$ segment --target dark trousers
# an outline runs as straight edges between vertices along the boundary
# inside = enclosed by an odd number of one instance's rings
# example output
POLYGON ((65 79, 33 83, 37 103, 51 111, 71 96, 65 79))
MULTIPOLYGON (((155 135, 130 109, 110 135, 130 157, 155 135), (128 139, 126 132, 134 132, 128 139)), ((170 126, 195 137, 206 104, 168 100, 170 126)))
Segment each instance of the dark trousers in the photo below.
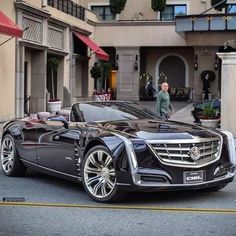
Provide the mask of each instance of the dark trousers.
POLYGON ((161 114, 161 118, 164 120, 168 120, 169 116, 168 114, 162 113, 161 114))
POLYGON ((204 96, 204 100, 209 100, 209 89, 205 89, 204 91, 205 95, 204 96))

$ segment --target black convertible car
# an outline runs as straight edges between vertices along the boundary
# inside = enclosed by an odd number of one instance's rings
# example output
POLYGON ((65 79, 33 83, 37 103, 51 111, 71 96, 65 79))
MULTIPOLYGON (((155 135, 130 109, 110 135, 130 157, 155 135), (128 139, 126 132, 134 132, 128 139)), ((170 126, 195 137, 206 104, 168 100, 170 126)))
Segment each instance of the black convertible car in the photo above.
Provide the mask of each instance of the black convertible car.
POLYGON ((143 191, 188 190, 200 189, 216 191, 224 187, 233 180, 236 161, 234 142, 231 133, 218 130, 209 130, 201 127, 168 120, 164 122, 155 114, 134 102, 107 101, 103 102, 89 102, 75 103, 70 109, 62 111, 59 115, 51 117, 35 117, 39 119, 26 118, 5 123, 1 143, 1 164, 4 174, 8 176, 19 176, 24 174, 28 167, 48 174, 81 182, 89 196, 96 201, 104 202, 117 201, 128 191, 143 191))

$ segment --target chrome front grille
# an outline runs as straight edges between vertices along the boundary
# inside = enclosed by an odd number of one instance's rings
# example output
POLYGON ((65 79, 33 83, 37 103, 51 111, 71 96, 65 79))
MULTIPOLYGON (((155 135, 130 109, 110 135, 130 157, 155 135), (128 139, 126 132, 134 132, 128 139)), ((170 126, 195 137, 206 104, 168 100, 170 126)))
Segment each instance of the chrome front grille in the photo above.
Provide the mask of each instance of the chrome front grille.
POLYGON ((154 152, 162 162, 169 164, 175 165, 196 166, 208 164, 213 162, 219 158, 221 150, 222 142, 220 138, 204 138, 197 140, 177 140, 155 141, 148 141, 151 147, 154 152), (195 160, 191 157, 190 152, 193 147, 197 147, 199 152, 199 156, 197 160, 195 160))

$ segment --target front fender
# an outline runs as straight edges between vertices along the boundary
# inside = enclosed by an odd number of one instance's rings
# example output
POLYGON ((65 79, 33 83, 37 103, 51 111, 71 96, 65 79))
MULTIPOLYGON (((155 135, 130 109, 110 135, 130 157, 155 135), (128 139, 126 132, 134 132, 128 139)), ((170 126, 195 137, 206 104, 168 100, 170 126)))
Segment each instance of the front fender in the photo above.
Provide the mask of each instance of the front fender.
POLYGON ((123 140, 118 137, 114 135, 109 135, 111 136, 102 136, 91 139, 86 145, 84 153, 84 155, 93 147, 98 145, 102 145, 108 148, 108 149, 111 153, 113 158, 114 158, 120 154, 124 149, 125 151, 125 146, 123 140))
POLYGON ((3 127, 2 138, 7 134, 9 134, 16 140, 23 140, 22 126, 23 125, 18 122, 14 121, 11 121, 4 123, 3 127))

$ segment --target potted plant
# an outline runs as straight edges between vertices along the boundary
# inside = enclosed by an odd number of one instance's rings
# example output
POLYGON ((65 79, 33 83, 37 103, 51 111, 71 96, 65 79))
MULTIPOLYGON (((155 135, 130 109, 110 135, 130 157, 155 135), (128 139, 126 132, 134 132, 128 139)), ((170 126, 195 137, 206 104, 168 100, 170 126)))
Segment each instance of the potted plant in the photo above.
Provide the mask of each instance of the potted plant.
POLYGON ((112 63, 100 61, 102 62, 96 63, 94 65, 90 71, 91 77, 94 78, 94 83, 93 100, 110 100, 111 94, 111 90, 108 88, 107 90, 107 83, 108 79, 111 75, 112 68, 111 64, 112 63), (98 87, 98 82, 97 84, 98 79, 102 79, 100 80, 100 84, 98 87))
POLYGON ((161 12, 165 10, 166 4, 166 0, 152 0, 151 3, 152 8, 155 12, 159 12, 157 11, 161 12))
POLYGON ((102 87, 104 90, 105 92, 107 89, 107 82, 110 76, 111 76, 112 66, 110 62, 103 62, 103 60, 100 64, 101 68, 102 85, 102 87))
POLYGON ((111 99, 111 91, 109 87, 107 92, 106 93, 103 89, 101 92, 99 92, 96 90, 93 91, 93 100, 96 101, 106 101, 111 99))
POLYGON ((94 89, 97 90, 97 82, 100 77, 101 79, 101 67, 97 64, 99 63, 94 63, 94 65, 90 70, 90 74, 93 79, 94 77, 94 89))
POLYGON ((57 111, 61 109, 62 102, 58 99, 55 96, 55 91, 54 82, 55 76, 54 78, 55 72, 56 72, 59 65, 59 61, 58 58, 54 57, 50 57, 47 62, 50 70, 51 79, 52 93, 52 97, 49 99, 48 104, 48 109, 53 115, 57 111))
POLYGON ((206 105, 205 105, 202 112, 202 117, 201 115, 200 119, 202 126, 210 128, 217 128, 219 125, 220 119, 220 115, 218 111, 211 105, 213 104, 208 104, 206 105))

